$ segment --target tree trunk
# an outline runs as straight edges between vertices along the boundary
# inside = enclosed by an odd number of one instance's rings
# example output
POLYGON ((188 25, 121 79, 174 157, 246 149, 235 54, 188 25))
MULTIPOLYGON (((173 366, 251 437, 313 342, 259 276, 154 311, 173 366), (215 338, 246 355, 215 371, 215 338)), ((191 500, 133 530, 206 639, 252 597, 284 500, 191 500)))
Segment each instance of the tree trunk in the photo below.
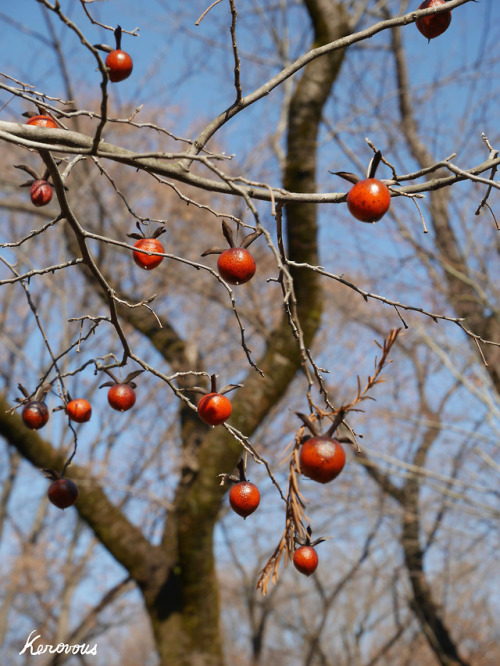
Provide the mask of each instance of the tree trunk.
MULTIPOLYGON (((214 482, 218 473, 232 471, 241 456, 241 446, 225 431, 208 434, 199 447, 197 455, 197 469, 183 476, 177 490, 175 501, 176 512, 169 516, 163 543, 166 549, 173 539, 177 544, 178 560, 170 570, 167 582, 158 593, 147 600, 163 662, 171 666, 197 665, 210 666, 223 662, 220 642, 218 589, 214 566, 212 537, 225 489, 214 482)), ((316 161, 316 144, 322 110, 341 65, 343 54, 337 53, 314 61, 305 68, 290 105, 287 160, 284 177, 284 187, 292 191, 315 191, 316 161)), ((246 435, 251 436, 274 405, 278 403, 300 366, 300 354, 285 316, 270 337, 270 343, 258 365, 264 372, 263 379, 252 369, 233 401, 232 424, 246 435)), ((315 206, 287 206, 287 245, 289 259, 317 264, 317 231, 315 206)), ((294 285, 298 314, 303 328, 305 344, 309 346, 321 320, 321 291, 316 273, 302 271, 294 285)), ((311 15, 317 43, 327 43, 347 34, 348 30, 342 4, 324 0, 306 3, 311 15)))

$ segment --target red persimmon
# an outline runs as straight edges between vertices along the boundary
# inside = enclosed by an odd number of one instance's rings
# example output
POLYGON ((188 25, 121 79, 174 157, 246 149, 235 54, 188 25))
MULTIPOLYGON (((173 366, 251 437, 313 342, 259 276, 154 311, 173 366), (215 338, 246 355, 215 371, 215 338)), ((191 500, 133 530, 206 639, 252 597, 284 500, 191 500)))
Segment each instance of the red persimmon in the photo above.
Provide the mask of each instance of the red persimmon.
POLYGON ((134 389, 128 384, 115 383, 108 391, 108 404, 114 409, 121 412, 126 411, 132 408, 136 401, 136 395, 134 389))
POLYGON ((253 513, 259 505, 260 501, 260 494, 256 485, 248 481, 241 481, 232 486, 229 492, 229 500, 231 508, 239 515, 246 519, 246 517, 253 513))
MULTIPOLYGON (((133 251, 133 258, 136 264, 145 270, 151 270, 155 268, 163 261, 163 257, 155 255, 150 255, 140 252, 133 251)), ((156 238, 141 238, 135 242, 134 247, 149 252, 154 252, 163 253, 164 249, 162 243, 156 238)))
POLYGON ((29 125, 47 128, 53 128, 57 129, 58 125, 52 117, 45 115, 37 115, 32 117, 28 120, 26 124, 29 125))
POLYGON ((66 412, 70 419, 78 423, 81 423, 89 421, 91 417, 92 409, 90 403, 85 399, 81 398, 72 400, 67 404, 66 408, 66 412))
POLYGON ((199 416, 201 420, 210 425, 213 426, 219 425, 227 420, 231 414, 232 410, 232 406, 230 400, 225 396, 218 393, 209 393, 201 398, 197 407, 199 416))
POLYGON ((42 428, 47 422, 49 418, 49 411, 47 405, 42 401, 33 401, 26 402, 22 410, 22 418, 25 425, 32 430, 37 430, 42 428))
POLYGON ((218 258, 217 265, 219 273, 226 282, 236 285, 243 284, 249 281, 254 275, 256 271, 256 263, 253 257, 245 248, 237 247, 230 247, 222 252, 218 258))
POLYGON ((61 478, 54 481, 49 487, 47 493, 49 501, 57 507, 61 509, 65 509, 71 506, 76 502, 79 493, 77 485, 69 479, 65 478, 61 478))
MULTIPOLYGON (((416 26, 420 33, 429 40, 436 38, 446 31, 451 23, 452 15, 451 11, 447 11, 442 13, 423 17, 417 19, 416 26)), ((446 4, 446 0, 425 0, 418 7, 419 10, 434 7, 439 7, 446 4)))
POLYGON ((320 483, 327 483, 337 477, 340 473, 345 465, 346 457, 345 452, 341 444, 336 440, 327 436, 315 436, 305 440, 300 449, 299 456, 300 467, 302 474, 320 483))
POLYGON ((356 183, 350 190, 347 197, 347 203, 350 213, 358 220, 369 223, 379 221, 390 207, 391 198, 389 190, 386 185, 379 180, 374 178, 367 178, 356 183))
POLYGON ((107 68, 110 81, 115 82, 119 82, 129 77, 133 68, 133 62, 131 56, 121 49, 117 49, 109 53, 105 60, 105 64, 107 68))
POLYGON ((48 204, 52 199, 53 191, 51 185, 46 181, 41 179, 37 179, 32 183, 30 191, 31 200, 34 205, 38 207, 44 206, 48 204))
POLYGON ((318 565, 318 556, 314 548, 308 545, 297 548, 294 553, 293 562, 295 567, 299 572, 309 576, 315 571, 318 565))

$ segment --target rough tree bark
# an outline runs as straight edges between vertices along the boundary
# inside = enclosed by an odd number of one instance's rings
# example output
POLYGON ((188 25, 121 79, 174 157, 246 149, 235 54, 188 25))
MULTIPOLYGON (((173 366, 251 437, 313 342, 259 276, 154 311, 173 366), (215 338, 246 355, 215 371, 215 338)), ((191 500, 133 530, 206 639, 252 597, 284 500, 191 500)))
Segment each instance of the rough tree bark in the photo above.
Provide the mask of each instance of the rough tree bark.
MULTIPOLYGON (((223 429, 209 431, 189 409, 180 409, 183 464, 172 508, 168 513, 160 546, 154 546, 109 500, 87 470, 72 463, 67 475, 83 482, 76 509, 103 545, 129 573, 140 589, 151 621, 161 661, 164 666, 219 666, 223 660, 219 621, 219 600, 213 552, 213 533, 225 489, 217 484, 217 473, 232 472, 241 454, 241 445, 223 429)), ((286 166, 283 178, 285 188, 297 192, 315 191, 317 137, 323 108, 343 61, 343 52, 336 52, 310 62, 303 70, 290 106, 286 166)), ((301 358, 287 319, 285 315, 269 337, 269 343, 258 365, 264 373, 263 379, 252 369, 233 400, 232 424, 247 436, 251 436, 272 407, 279 402, 300 366, 301 358)), ((203 370, 203 361, 199 356, 194 361, 187 345, 165 321, 162 331, 135 310, 120 309, 117 314, 148 338, 175 371, 203 370)), ((36 466, 61 469, 64 461, 59 453, 39 435, 26 429, 17 415, 6 415, 7 401, 3 396, 0 402, 0 435, 36 466)), ((296 262, 317 264, 316 206, 295 204, 286 209, 286 241, 288 257, 296 262)), ((294 270, 293 275, 298 316, 303 329, 305 346, 309 346, 320 322, 322 309, 318 275, 311 271, 294 270)), ((315 46, 330 42, 350 33, 343 2, 329 0, 305 0, 313 25, 315 46)))

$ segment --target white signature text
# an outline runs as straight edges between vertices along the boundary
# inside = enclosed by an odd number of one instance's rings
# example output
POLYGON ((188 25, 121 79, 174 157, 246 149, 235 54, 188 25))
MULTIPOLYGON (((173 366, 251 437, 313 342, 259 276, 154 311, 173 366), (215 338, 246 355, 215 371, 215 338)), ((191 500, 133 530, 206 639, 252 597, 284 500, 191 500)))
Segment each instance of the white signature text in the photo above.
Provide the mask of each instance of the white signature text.
POLYGON ((33 646, 33 644, 42 636, 38 635, 35 635, 37 630, 33 630, 29 635, 23 648, 19 653, 20 656, 26 652, 35 656, 48 653, 53 654, 66 654, 97 655, 97 643, 92 647, 86 643, 71 645, 64 643, 60 643, 55 646, 49 644, 33 646))

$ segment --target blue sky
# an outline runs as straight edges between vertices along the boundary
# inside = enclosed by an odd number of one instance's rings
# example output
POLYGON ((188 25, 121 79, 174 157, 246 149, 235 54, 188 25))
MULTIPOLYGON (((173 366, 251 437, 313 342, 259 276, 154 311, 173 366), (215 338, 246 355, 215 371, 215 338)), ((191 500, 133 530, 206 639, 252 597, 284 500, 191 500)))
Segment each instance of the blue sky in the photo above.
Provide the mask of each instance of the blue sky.
MULTIPOLYGON (((149 106, 164 105, 170 113, 168 128, 183 134, 201 115, 207 119, 220 112, 234 99, 229 29, 230 19, 227 3, 223 2, 212 9, 198 27, 195 22, 210 3, 200 0, 186 3, 151 0, 137 13, 137 3, 130 0, 111 0, 88 5, 90 12, 103 23, 114 26, 119 22, 125 30, 139 29, 139 38, 124 36, 122 47, 133 55, 134 71, 130 79, 111 87, 114 100, 130 107, 142 104, 149 106)), ((492 0, 483 0, 479 3, 471 3, 455 11, 451 25, 446 35, 427 44, 413 26, 406 26, 404 36, 416 80, 428 85, 433 79, 432 71, 441 73, 450 67, 465 67, 484 58, 484 51, 497 43, 500 5, 492 0)), ((52 49, 44 40, 50 40, 49 29, 40 5, 34 0, 19 0, 7 9, 0 7, 0 20, 2 24, 3 54, 1 70, 15 75, 56 96, 62 94, 61 79, 52 49)), ((272 53, 263 19, 242 4, 239 8, 237 37, 240 41, 243 92, 247 93, 264 81, 263 75, 277 72, 278 64, 272 53), (255 74, 252 60, 256 55, 262 59, 260 74, 255 74), (251 29, 260 22, 265 27, 259 36, 251 29)), ((78 39, 53 16, 54 35, 60 38, 70 77, 78 94, 89 97, 93 85, 98 96, 100 78, 93 58, 79 43, 78 39)), ((222 133, 235 147, 244 149, 241 133, 251 120, 262 122, 263 114, 279 107, 279 93, 273 93, 269 99, 259 102, 240 119, 234 119, 222 133)), ((90 23, 84 15, 79 2, 63 3, 63 8, 81 29, 91 43, 114 43, 112 34, 90 23)), ((307 42, 302 13, 290 11, 291 20, 287 27, 292 59, 296 56, 307 42)), ((381 50, 384 36, 378 35, 363 45, 363 49, 381 50)), ((3 117, 15 116, 19 107, 12 102, 3 112, 3 117)), ((450 88, 443 102, 453 104, 454 96, 450 88)), ((377 57, 384 58, 379 50, 377 57)))

